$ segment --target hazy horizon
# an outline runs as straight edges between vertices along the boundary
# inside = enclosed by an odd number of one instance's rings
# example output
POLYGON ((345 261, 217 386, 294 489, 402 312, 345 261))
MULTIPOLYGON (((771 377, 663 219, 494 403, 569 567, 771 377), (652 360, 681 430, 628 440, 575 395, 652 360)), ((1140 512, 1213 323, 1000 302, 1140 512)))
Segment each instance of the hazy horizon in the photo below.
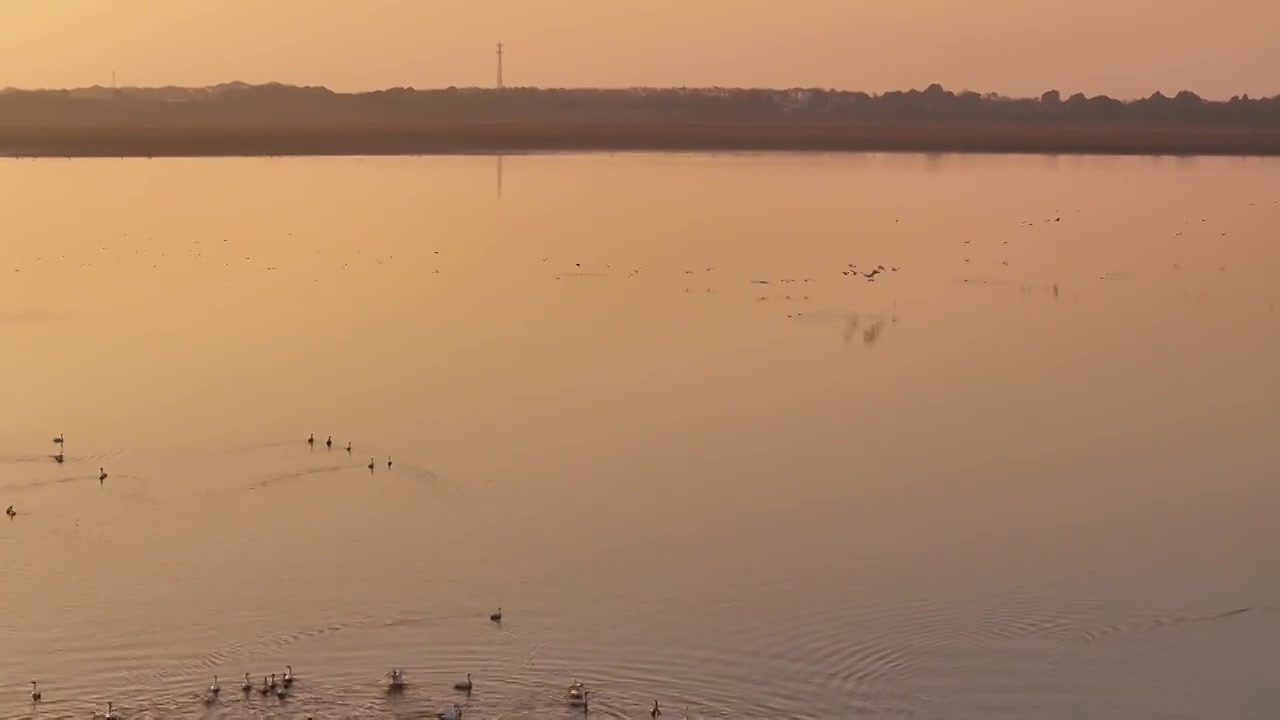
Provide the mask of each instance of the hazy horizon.
POLYGON ((1165 0, 1086 0, 1050 7, 1009 0, 980 0, 962 7, 947 0, 920 0, 910 6, 885 0, 797 0, 784 7, 761 0, 705 0, 692 7, 670 0, 594 6, 563 0, 546 0, 535 8, 512 0, 416 2, 412 0, 339 0, 321 5, 300 0, 167 3, 156 0, 48 0, 0 7, 0 86, 19 89, 76 88, 111 84, 113 69, 122 87, 209 86, 232 81, 322 86, 345 93, 392 87, 493 86, 495 73, 494 43, 507 44, 505 78, 507 85, 550 87, 816 87, 881 92, 940 85, 1028 98, 1050 89, 1128 99, 1190 90, 1213 100, 1237 95, 1270 96, 1280 91, 1267 69, 1273 50, 1268 30, 1280 26, 1280 5, 1259 0, 1165 0))

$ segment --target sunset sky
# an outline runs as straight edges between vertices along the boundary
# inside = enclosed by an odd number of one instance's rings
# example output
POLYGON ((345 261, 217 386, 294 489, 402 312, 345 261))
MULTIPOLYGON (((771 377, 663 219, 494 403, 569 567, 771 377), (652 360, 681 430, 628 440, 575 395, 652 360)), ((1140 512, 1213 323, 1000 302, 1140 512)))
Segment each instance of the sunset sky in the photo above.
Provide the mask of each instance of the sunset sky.
POLYGON ((113 68, 122 85, 204 85, 233 80, 322 85, 345 91, 400 86, 492 85, 494 78, 493 43, 507 43, 506 84, 549 86, 812 86, 879 91, 941 83, 949 88, 1031 95, 1050 88, 1127 97, 1189 89, 1213 98, 1280 93, 1275 68, 1280 2, 1273 0, 0 0, 0 87, 73 87, 110 83, 113 68))

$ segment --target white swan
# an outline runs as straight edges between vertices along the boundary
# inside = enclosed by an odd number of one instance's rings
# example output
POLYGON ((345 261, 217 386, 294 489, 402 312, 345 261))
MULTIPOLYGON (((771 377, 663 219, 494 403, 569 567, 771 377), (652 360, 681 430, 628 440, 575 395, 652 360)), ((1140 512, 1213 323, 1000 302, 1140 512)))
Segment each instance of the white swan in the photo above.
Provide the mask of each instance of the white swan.
POLYGON ((455 683, 454 688, 456 690, 460 690, 470 692, 473 688, 472 675, 468 673, 465 680, 460 680, 455 683))
POLYGON ((215 675, 213 678, 213 683, 209 688, 209 692, 216 695, 222 690, 218 681, 218 677, 215 675))
POLYGON ((456 703, 450 707, 446 708, 441 712, 438 715, 439 720, 461 720, 462 716, 462 710, 456 703))

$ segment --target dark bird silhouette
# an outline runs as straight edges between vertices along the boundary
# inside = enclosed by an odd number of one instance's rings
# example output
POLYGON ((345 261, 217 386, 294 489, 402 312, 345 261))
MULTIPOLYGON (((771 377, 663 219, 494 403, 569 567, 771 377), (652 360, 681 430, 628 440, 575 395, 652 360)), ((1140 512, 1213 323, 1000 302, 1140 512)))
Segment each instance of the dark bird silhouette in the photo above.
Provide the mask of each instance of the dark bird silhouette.
POLYGON ((503 617, 502 608, 500 605, 496 612, 492 613, 489 617, 490 620, 496 623, 501 622, 503 617))
POLYGON ((313 446, 314 446, 315 440, 314 434, 312 433, 307 440, 308 445, 313 446))

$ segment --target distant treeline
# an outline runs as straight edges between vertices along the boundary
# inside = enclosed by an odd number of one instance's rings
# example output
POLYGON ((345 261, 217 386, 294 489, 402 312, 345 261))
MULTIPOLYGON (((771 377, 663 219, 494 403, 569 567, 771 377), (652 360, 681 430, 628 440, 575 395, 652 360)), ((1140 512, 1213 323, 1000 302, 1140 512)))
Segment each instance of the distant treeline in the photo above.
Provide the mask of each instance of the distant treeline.
POLYGON ((1063 95, 1051 90, 1036 98, 1012 98, 966 91, 955 93, 935 84, 925 89, 874 94, 818 89, 635 88, 627 89, 454 88, 427 90, 400 88, 361 93, 338 93, 322 87, 231 83, 208 88, 89 88, 77 90, 8 90, 0 92, 0 127, 101 126, 208 126, 226 122, 237 125, 376 124, 549 123, 764 125, 892 125, 901 124, 1017 126, 1109 126, 1280 130, 1280 96, 1255 99, 1243 96, 1224 101, 1208 101, 1187 90, 1170 97, 1157 93, 1144 99, 1123 101, 1104 96, 1063 95))

